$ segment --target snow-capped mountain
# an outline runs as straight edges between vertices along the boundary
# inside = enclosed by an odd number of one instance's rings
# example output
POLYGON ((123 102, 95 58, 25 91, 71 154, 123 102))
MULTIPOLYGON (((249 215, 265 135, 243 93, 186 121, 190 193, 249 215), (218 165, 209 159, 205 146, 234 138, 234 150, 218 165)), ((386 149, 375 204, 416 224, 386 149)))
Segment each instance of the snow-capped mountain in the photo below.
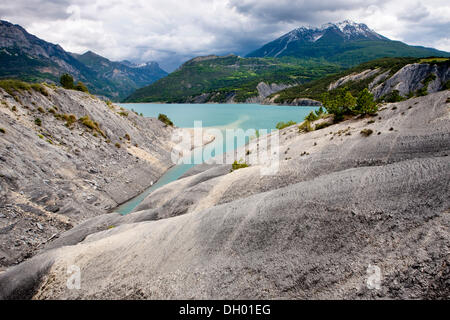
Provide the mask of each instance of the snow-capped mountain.
POLYGON ((301 58, 324 58, 331 61, 335 61, 348 66, 353 65, 376 58, 388 56, 426 56, 448 54, 434 49, 419 47, 413 47, 397 41, 393 41, 379 34, 362 23, 358 23, 348 20, 340 22, 323 24, 321 27, 299 27, 247 55, 249 57, 276 57, 291 56, 301 58))

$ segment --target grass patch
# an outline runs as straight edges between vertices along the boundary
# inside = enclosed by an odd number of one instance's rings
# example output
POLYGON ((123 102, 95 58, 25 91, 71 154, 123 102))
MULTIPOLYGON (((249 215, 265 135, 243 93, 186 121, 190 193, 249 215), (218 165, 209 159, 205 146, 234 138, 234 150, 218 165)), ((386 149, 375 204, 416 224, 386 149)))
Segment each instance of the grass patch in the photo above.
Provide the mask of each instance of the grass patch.
POLYGON ((278 122, 276 125, 276 129, 281 130, 285 128, 296 124, 297 123, 291 120, 287 122, 278 122))
POLYGON ((433 63, 449 61, 450 59, 450 58, 422 58, 424 59, 420 59, 419 63, 433 63))
POLYGON ((76 121, 77 120, 75 115, 71 114, 54 114, 55 118, 63 120, 67 121, 66 122, 66 127, 68 127, 68 128, 73 125, 76 121))
POLYGON ((85 126, 92 130, 97 132, 103 136, 104 137, 106 137, 105 133, 100 129, 98 122, 93 121, 88 115, 85 116, 80 118, 79 121, 85 126))

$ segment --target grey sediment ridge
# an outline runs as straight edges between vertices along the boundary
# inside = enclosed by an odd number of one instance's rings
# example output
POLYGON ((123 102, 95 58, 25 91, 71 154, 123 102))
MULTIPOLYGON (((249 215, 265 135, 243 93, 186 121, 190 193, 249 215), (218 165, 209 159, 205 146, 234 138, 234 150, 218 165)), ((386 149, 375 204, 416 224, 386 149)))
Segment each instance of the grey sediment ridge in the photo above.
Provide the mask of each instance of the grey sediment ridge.
MULTIPOLYGON (((0 274, 0 298, 69 299, 193 299, 278 299, 321 299, 326 298, 349 299, 429 299, 449 297, 450 201, 450 123, 449 106, 450 90, 383 106, 376 117, 351 119, 329 127, 307 133, 299 133, 295 125, 280 131, 280 170, 275 176, 261 176, 259 166, 253 166, 232 172, 227 165, 204 165, 196 167, 179 179, 155 191, 132 213, 123 217, 113 213, 89 219, 49 243, 44 252, 0 274), (81 269, 81 289, 73 290, 67 289, 67 270, 73 264, 81 269), (381 289, 370 289, 366 284, 374 265, 381 273, 381 289), (373 133, 367 136, 360 133, 368 128, 373 133)), ((252 153, 257 146, 257 140, 245 147, 252 153)))

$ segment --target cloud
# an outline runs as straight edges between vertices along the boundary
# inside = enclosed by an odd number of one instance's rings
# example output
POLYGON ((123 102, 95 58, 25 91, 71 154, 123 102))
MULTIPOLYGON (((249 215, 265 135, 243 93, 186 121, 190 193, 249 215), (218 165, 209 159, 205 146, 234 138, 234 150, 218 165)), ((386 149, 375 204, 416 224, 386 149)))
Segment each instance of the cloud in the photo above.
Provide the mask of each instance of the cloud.
POLYGON ((445 50, 450 50, 450 40, 447 34, 449 29, 450 17, 450 6, 447 0, 416 1, 406 0, 328 0, 322 1, 290 0, 190 0, 186 1, 172 0, 17 0, 0 2, 0 18, 22 25, 30 32, 45 40, 59 44, 66 50, 78 53, 91 50, 113 60, 127 59, 138 62, 155 60, 170 71, 186 60, 198 55, 234 53, 244 55, 265 43, 301 25, 319 25, 327 22, 348 19, 365 23, 374 30, 388 37, 417 45, 433 46, 445 50))

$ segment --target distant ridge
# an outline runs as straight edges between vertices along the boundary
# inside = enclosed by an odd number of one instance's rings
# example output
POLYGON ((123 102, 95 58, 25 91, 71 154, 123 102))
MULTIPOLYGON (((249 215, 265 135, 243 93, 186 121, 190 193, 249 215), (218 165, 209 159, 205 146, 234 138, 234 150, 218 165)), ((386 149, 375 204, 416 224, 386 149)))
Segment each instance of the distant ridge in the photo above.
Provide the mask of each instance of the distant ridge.
POLYGON ((81 55, 67 52, 59 45, 47 42, 29 33, 22 27, 0 19, 0 78, 14 78, 32 82, 43 81, 58 82, 61 74, 70 73, 77 80, 83 81, 88 87, 91 92, 118 101, 125 97, 138 88, 150 84, 168 74, 155 62, 151 62, 141 65, 135 65, 130 62, 124 63, 111 61, 91 51, 85 53, 81 55))

